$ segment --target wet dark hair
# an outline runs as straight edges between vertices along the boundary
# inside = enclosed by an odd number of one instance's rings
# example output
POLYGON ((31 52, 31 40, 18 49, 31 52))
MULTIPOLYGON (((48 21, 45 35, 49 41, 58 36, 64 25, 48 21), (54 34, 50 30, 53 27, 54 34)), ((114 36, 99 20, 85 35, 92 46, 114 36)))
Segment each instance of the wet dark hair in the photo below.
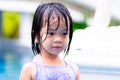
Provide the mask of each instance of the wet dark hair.
POLYGON ((69 51, 72 38, 73 33, 72 20, 71 16, 67 8, 63 5, 59 3, 55 2, 50 2, 52 3, 45 3, 38 6, 38 8, 37 8, 33 18, 32 28, 31 32, 32 44, 32 48, 34 55, 40 54, 40 45, 41 45, 40 43, 36 43, 35 41, 35 37, 38 36, 40 37, 40 32, 42 28, 44 22, 45 22, 43 18, 45 17, 43 16, 46 16, 45 14, 47 14, 47 23, 47 27, 49 27, 49 25, 50 17, 51 17, 53 12, 55 13, 58 19, 58 27, 60 23, 60 16, 62 15, 65 20, 66 25, 67 29, 67 32, 69 32, 69 39, 68 47, 66 48, 64 52, 66 57, 66 55, 67 55, 69 51), (70 27, 69 31, 68 30, 68 29, 69 25, 70 27))

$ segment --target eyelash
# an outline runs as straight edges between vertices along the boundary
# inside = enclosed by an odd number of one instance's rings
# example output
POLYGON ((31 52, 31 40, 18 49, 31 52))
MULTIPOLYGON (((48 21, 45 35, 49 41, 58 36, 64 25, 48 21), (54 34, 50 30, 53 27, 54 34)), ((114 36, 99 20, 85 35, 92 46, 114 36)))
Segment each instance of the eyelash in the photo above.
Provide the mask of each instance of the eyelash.
POLYGON ((54 35, 54 33, 52 32, 50 32, 47 34, 54 35))
MULTIPOLYGON (((52 32, 48 32, 49 35, 54 35, 56 33, 52 32)), ((62 35, 67 35, 69 33, 64 32, 66 33, 62 33, 62 35)))
POLYGON ((63 34, 63 35, 67 35, 69 33, 66 32, 64 33, 63 34))

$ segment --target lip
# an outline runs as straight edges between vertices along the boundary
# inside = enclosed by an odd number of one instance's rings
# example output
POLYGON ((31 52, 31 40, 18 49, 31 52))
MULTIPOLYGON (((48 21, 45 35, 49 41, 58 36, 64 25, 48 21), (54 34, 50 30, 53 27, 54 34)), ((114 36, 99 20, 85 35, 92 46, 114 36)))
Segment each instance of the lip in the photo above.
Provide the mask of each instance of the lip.
POLYGON ((54 48, 59 49, 63 47, 59 46, 54 46, 51 48, 54 48))

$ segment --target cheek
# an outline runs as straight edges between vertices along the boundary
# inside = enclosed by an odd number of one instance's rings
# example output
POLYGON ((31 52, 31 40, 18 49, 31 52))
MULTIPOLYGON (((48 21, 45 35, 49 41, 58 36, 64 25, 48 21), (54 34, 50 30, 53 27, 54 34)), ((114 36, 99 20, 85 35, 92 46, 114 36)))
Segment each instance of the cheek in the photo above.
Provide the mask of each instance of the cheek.
POLYGON ((42 42, 45 40, 46 36, 47 35, 43 35, 42 38, 42 42))
POLYGON ((51 45, 51 41, 49 39, 48 41, 46 37, 44 38, 42 43, 43 47, 48 49, 51 45))
POLYGON ((65 41, 68 46, 69 40, 69 36, 67 36, 65 40, 67 41, 65 41))
POLYGON ((63 47, 64 45, 64 49, 68 46, 69 40, 69 38, 65 38, 64 40, 63 47))

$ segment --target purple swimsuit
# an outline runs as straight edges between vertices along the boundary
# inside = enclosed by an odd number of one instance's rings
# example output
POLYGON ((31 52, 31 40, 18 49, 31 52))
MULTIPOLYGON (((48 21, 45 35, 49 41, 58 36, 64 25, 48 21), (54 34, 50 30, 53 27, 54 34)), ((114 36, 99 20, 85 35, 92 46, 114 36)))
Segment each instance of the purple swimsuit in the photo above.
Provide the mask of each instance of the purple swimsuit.
POLYGON ((68 64, 65 66, 49 66, 43 65, 39 63, 36 62, 38 61, 33 61, 36 65, 36 73, 35 80, 76 80, 76 74, 73 68, 70 64, 66 63, 68 64))

